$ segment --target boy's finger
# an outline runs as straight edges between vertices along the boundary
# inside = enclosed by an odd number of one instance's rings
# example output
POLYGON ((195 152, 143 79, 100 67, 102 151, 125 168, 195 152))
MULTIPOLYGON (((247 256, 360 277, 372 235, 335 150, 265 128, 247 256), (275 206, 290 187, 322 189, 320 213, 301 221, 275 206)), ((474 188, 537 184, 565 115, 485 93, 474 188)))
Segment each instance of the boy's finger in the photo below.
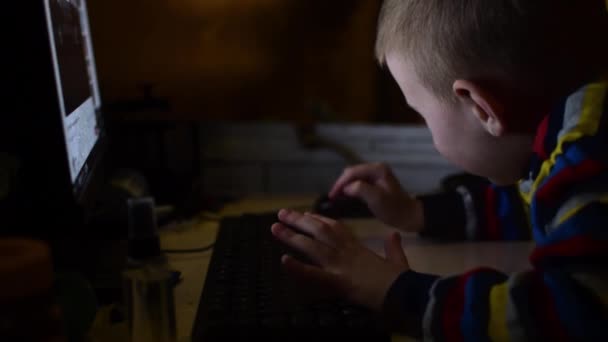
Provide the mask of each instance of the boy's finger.
POLYGON ((407 257, 406 257, 401 244, 401 237, 399 233, 394 232, 385 239, 385 251, 387 259, 391 262, 395 264, 402 265, 408 265, 407 257))
POLYGON ((348 229, 341 228, 338 221, 317 214, 311 213, 305 213, 308 215, 320 221, 324 222, 327 226, 331 228, 332 232, 335 237, 335 241, 332 247, 339 247, 343 242, 352 240, 353 236, 348 229))
POLYGON ((299 261, 288 255, 282 255, 281 261, 287 273, 306 282, 311 282, 326 290, 329 289, 333 291, 339 291, 341 284, 340 280, 337 276, 327 272, 318 267, 308 265, 299 261))
POLYGON ((273 235, 292 248, 303 253, 310 258, 316 263, 321 265, 326 263, 329 258, 330 252, 329 247, 320 242, 313 239, 307 236, 297 233, 284 225, 280 223, 276 223, 270 228, 273 235))
POLYGON ((381 194, 381 190, 378 188, 363 181, 357 181, 352 183, 345 188, 344 187, 344 191, 347 195, 359 198, 369 205, 373 205, 380 202, 381 194))
POLYGON ((328 225, 333 226, 337 224, 339 222, 330 218, 313 213, 308 212, 304 214, 312 217, 328 225))
POLYGON ((310 215, 305 215, 298 212, 285 209, 282 209, 278 215, 280 221, 286 224, 294 227, 312 236, 317 240, 329 246, 334 247, 336 246, 336 235, 331 226, 322 221, 315 218, 310 215))
POLYGON ((329 198, 334 198, 339 195, 345 186, 354 181, 359 180, 374 180, 382 177, 386 172, 387 167, 383 164, 362 164, 345 169, 341 176, 338 178, 329 194, 329 198))

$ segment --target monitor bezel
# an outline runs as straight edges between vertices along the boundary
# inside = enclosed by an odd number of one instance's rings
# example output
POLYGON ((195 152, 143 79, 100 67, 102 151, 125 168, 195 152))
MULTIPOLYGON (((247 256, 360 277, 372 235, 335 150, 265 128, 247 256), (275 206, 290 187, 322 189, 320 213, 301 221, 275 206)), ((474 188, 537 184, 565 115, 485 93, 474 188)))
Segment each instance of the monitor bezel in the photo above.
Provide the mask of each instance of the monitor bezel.
POLYGON ((88 32, 89 37, 86 41, 86 47, 90 58, 89 63, 88 77, 91 85, 91 97, 95 105, 97 126, 99 130, 99 134, 97 140, 75 178, 72 181, 72 175, 69 166, 69 152, 66 137, 66 132, 63 126, 63 117, 65 109, 63 109, 61 83, 59 77, 58 63, 56 53, 52 28, 52 19, 50 11, 50 0, 42 0, 44 9, 45 18, 45 22, 47 29, 49 51, 52 63, 55 85, 59 115, 57 116, 61 125, 61 135, 64 142, 65 156, 66 154, 65 163, 69 180, 74 198, 78 204, 84 205, 91 201, 88 199, 95 193, 94 188, 98 188, 95 183, 95 178, 102 178, 95 175, 101 172, 100 167, 107 148, 107 140, 102 112, 97 72, 90 27, 88 25, 89 22, 87 4, 86 0, 79 0, 80 4, 83 8, 81 15, 85 16, 84 21, 85 27, 81 27, 82 32, 88 32))

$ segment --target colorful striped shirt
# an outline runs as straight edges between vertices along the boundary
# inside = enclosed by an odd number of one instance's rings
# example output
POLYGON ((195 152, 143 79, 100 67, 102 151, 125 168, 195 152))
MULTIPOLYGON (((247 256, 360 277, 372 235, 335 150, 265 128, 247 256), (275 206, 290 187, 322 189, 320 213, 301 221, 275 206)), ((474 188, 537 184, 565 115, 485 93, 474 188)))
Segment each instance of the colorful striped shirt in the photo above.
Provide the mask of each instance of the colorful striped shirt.
POLYGON ((452 192, 423 197, 428 228, 424 235, 437 238, 480 240, 524 240, 533 238, 536 246, 530 257, 532 270, 509 275, 487 268, 476 269, 461 275, 444 278, 410 271, 403 273, 391 287, 385 301, 385 311, 395 319, 419 327, 424 339, 457 341, 516 340, 605 340, 608 336, 608 80, 587 85, 562 101, 553 112, 545 117, 538 129, 527 177, 516 186, 500 187, 482 182, 464 184, 452 192))

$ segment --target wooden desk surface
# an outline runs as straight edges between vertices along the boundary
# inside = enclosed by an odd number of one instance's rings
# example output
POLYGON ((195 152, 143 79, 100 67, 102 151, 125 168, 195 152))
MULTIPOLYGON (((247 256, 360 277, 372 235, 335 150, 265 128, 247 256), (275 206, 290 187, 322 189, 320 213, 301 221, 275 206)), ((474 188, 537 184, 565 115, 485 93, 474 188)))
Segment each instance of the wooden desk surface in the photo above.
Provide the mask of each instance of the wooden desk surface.
MULTIPOLYGON (((457 274, 475 267, 484 266, 493 267, 508 273, 529 268, 528 256, 533 247, 532 242, 466 243, 439 244, 421 240, 414 235, 404 234, 403 245, 413 270, 443 275, 457 274)), ((183 281, 176 289, 175 294, 178 338, 181 342, 189 339, 211 255, 211 252, 193 254, 170 255, 170 265, 183 273, 183 281)), ((161 232, 163 248, 196 248, 214 242, 218 227, 217 222, 203 221, 180 224, 161 232)), ((250 198, 230 205, 223 210, 221 216, 238 215, 244 213, 267 212, 286 207, 302 210, 310 206, 314 198, 310 196, 298 197, 268 197, 250 198)), ((375 220, 348 220, 344 221, 366 245, 379 254, 383 254, 383 238, 392 230, 375 220)))

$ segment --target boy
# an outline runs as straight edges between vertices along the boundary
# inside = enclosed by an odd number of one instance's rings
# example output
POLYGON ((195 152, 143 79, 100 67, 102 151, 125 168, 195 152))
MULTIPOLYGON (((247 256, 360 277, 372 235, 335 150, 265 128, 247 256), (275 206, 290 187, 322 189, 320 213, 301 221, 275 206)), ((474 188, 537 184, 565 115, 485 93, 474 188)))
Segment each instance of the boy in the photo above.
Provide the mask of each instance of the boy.
POLYGON ((385 62, 411 106, 423 116, 431 131, 436 147, 445 156, 468 171, 489 178, 493 184, 460 187, 457 192, 413 198, 403 191, 387 167, 379 164, 357 166, 346 170, 336 183, 329 196, 343 193, 363 199, 380 220, 397 228, 430 237, 448 239, 511 240, 534 238, 537 246, 531 256, 532 270, 508 276, 485 267, 446 279, 411 271, 396 233, 387 238, 385 260, 364 248, 341 223, 319 216, 282 209, 272 231, 277 238, 308 255, 317 265, 306 265, 286 255, 282 259, 285 269, 294 275, 338 292, 347 298, 384 314, 411 334, 422 333, 425 339, 456 340, 596 340, 608 336, 608 233, 608 82, 604 76, 608 59, 608 20, 606 0, 573 1, 569 0, 386 0, 380 17, 377 50, 380 62, 385 62), (304 235, 289 228, 288 224, 311 235, 304 235))

